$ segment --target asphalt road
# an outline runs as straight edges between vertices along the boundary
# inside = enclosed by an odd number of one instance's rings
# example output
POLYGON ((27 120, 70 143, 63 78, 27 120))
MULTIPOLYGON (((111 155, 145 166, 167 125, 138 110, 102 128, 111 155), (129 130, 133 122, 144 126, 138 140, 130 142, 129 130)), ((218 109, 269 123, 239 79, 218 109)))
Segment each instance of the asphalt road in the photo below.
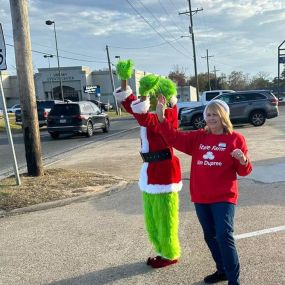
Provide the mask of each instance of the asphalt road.
MULTIPOLYGON (((111 125, 109 133, 104 133, 100 130, 96 131, 93 137, 87 138, 84 136, 79 136, 63 135, 57 140, 52 139, 45 128, 41 128, 41 134, 42 157, 45 164, 55 159, 58 155, 63 154, 69 151, 74 149, 78 149, 83 146, 94 143, 96 141, 101 141, 116 134, 126 130, 125 119, 116 119, 111 121, 111 125)), ((11 150, 6 133, 0 133, 0 179, 10 173, 13 173, 13 163, 11 150)), ((22 133, 18 133, 13 135, 13 140, 17 161, 19 168, 23 171, 25 170, 26 164, 24 141, 22 133)), ((128 120, 127 128, 133 128, 137 124, 132 120, 128 120)))

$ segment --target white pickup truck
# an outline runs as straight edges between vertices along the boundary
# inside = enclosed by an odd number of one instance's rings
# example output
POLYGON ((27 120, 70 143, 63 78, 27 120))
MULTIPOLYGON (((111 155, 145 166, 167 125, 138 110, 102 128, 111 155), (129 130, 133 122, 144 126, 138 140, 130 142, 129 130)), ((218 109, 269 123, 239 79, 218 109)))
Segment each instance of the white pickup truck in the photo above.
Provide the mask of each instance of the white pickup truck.
POLYGON ((179 102, 177 103, 178 111, 178 119, 180 119, 181 113, 183 110, 190 109, 200 106, 205 105, 215 97, 222 94, 227 93, 231 93, 236 91, 230 90, 212 90, 210 91, 204 91, 199 97, 199 101, 189 101, 179 102))

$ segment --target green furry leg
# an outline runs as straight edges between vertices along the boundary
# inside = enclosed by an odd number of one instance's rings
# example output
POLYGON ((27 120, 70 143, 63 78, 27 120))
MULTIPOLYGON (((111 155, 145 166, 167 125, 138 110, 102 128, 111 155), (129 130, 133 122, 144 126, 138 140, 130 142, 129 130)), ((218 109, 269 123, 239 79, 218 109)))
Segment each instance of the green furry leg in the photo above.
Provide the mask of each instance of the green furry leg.
POLYGON ((155 249, 159 254, 168 259, 176 259, 180 257, 180 245, 178 236, 179 214, 179 193, 150 194, 143 192, 145 222, 150 241, 151 241, 155 249))

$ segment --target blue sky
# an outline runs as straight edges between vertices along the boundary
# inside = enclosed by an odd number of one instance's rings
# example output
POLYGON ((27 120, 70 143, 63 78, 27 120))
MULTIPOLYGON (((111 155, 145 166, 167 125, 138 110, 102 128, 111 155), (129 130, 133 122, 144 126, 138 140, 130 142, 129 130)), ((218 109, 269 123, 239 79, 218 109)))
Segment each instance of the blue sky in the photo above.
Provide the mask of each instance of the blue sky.
MULTIPOLYGON (((177 14, 188 10, 188 0, 83 0, 79 1, 69 0, 29 0, 29 6, 32 48, 36 51, 49 54, 55 54, 55 47, 53 27, 45 25, 45 21, 49 19, 56 22, 59 51, 60 56, 69 58, 60 58, 60 66, 88 66, 95 70, 107 68, 106 46, 108 44, 112 63, 116 63, 115 56, 134 59, 137 69, 166 75, 177 66, 184 69, 188 75, 194 75, 192 44, 190 38, 180 36, 188 36, 189 16, 177 14)), ((234 70, 254 75, 260 72, 266 72, 270 78, 277 76, 277 47, 285 38, 285 0, 192 0, 192 10, 203 7, 203 11, 199 12, 193 16, 197 58, 198 72, 207 72, 206 60, 202 58, 208 49, 211 56, 209 60, 211 71, 216 67, 218 76, 222 72, 227 75, 234 70)), ((0 20, 4 33, 6 43, 8 72, 15 75, 15 61, 14 56, 13 39, 9 0, 0 0, 0 20)), ((35 69, 49 66, 47 59, 43 58, 43 54, 33 52, 33 64, 35 69)), ((57 66, 56 57, 51 60, 51 66, 57 66)))

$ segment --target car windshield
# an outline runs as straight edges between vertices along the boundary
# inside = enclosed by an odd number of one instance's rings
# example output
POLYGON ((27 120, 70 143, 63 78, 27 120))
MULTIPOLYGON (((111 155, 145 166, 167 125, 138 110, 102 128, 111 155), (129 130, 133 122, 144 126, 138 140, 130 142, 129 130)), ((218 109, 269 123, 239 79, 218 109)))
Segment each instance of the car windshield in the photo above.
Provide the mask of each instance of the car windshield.
POLYGON ((50 113, 50 115, 75 115, 80 113, 79 108, 80 107, 76 104, 55 104, 53 108, 50 113))

